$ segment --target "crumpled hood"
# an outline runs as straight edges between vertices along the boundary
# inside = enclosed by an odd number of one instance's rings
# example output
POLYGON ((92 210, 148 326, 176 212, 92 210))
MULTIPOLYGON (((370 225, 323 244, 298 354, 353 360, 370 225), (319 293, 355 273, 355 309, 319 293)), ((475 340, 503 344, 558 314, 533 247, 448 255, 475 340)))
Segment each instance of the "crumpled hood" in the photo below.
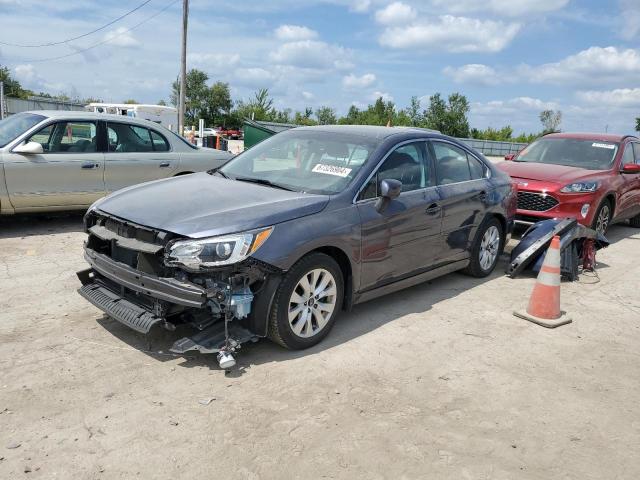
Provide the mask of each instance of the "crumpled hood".
POLYGON ((549 164, 526 162, 504 161, 497 165, 501 170, 509 174, 511 177, 516 178, 542 181, 555 183, 564 185, 570 183, 583 180, 587 180, 593 177, 598 177, 608 172, 601 170, 590 170, 577 167, 549 164))
POLYGON ((200 238, 249 230, 272 225, 320 212, 330 200, 328 196, 292 192, 250 183, 230 180, 205 173, 197 173, 178 177, 150 182, 119 190, 97 202, 93 207, 106 213, 141 225, 195 238, 200 238))

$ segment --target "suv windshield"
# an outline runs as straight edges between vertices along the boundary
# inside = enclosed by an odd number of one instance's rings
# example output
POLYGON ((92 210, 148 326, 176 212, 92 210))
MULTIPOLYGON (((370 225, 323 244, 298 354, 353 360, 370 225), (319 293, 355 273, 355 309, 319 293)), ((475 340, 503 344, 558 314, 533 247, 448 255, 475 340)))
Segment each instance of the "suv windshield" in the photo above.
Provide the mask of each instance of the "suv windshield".
POLYGON ((44 116, 28 113, 20 113, 8 117, 0 122, 0 148, 5 146, 20 135, 34 126, 46 118, 44 116))
POLYGON ((591 140, 563 138, 544 138, 534 142, 519 153, 514 160, 518 162, 526 162, 552 164, 583 168, 593 170, 604 170, 611 167, 619 146, 619 143, 606 142, 591 140))
POLYGON ((235 158, 219 170, 223 175, 240 180, 251 181, 257 180, 263 183, 296 191, 325 194, 333 194, 342 191, 352 180, 378 144, 364 136, 309 130, 292 129, 273 136, 248 150, 235 158))

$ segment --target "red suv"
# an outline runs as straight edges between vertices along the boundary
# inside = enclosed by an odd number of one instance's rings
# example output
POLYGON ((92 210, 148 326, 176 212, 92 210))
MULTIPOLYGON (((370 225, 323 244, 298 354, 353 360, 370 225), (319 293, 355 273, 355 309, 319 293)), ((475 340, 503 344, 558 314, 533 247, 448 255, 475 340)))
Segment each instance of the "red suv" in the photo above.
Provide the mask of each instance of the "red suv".
POLYGON ((516 223, 527 224, 550 218, 574 217, 581 223, 603 233, 612 223, 630 219, 631 226, 640 227, 640 140, 632 136, 601 134, 556 133, 543 136, 529 145, 518 154, 504 157, 506 161, 497 166, 510 175, 517 185, 518 195, 516 223))

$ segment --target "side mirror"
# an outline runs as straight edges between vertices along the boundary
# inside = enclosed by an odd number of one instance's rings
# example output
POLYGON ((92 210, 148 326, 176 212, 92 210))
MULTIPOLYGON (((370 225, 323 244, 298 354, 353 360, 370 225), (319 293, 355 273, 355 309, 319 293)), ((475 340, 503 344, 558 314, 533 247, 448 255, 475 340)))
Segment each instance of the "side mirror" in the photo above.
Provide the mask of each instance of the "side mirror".
POLYGON ((36 142, 28 142, 14 148, 13 151, 14 153, 29 154, 43 154, 44 152, 43 148, 41 144, 36 142))
POLYGON ((640 174, 640 164, 627 164, 625 165, 624 165, 621 171, 621 173, 626 174, 640 174))
POLYGON ((504 156, 504 158, 505 161, 510 161, 514 160, 515 156, 515 154, 511 153, 504 156))
POLYGON ((402 184, 399 180, 393 179, 385 179, 380 182, 380 197, 376 204, 376 210, 379 214, 384 210, 390 201, 398 197, 402 190, 402 184))

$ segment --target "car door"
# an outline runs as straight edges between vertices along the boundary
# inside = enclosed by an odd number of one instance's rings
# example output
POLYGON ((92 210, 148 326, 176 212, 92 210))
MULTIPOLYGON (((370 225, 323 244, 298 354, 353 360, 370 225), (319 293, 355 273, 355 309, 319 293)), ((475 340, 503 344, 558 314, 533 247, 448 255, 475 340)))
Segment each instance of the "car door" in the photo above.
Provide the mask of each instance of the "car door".
POLYGON ((46 207, 81 207, 89 205, 105 194, 104 181, 104 154, 98 148, 97 123, 92 121, 70 120, 49 123, 25 141, 41 143, 43 150, 43 154, 23 154, 12 152, 5 154, 5 177, 10 200, 16 210, 35 209, 46 207))
MULTIPOLYGON (((631 216, 634 204, 635 197, 640 186, 639 181, 640 175, 634 174, 628 174, 619 172, 620 176, 618 190, 619 195, 615 215, 618 218, 625 218, 631 216)), ((636 163, 634 147, 632 142, 628 142, 624 147, 620 164, 620 171, 627 164, 632 164, 636 163)))
POLYGON ((463 259, 468 257, 468 251, 473 240, 472 235, 484 218, 488 209, 486 201, 489 190, 487 178, 488 169, 481 161, 458 146, 443 140, 432 140, 430 146, 435 165, 437 186, 441 200, 440 204, 442 209, 442 224, 439 254, 439 260, 454 261, 463 259))
POLYGON ((178 165, 178 155, 171 152, 168 140, 161 134, 155 130, 140 126, 123 122, 106 122, 107 140, 107 151, 105 155, 105 185, 108 193, 127 186, 168 177, 173 175, 178 165))
POLYGON ((435 249, 438 243, 441 223, 438 192, 435 186, 433 168, 428 155, 425 142, 409 142, 394 148, 364 186, 357 199, 357 206, 361 221, 361 291, 379 287, 424 271, 431 267, 435 258, 435 249), (384 179, 397 179, 403 183, 401 195, 393 200, 380 213, 376 209, 380 182, 384 179))

